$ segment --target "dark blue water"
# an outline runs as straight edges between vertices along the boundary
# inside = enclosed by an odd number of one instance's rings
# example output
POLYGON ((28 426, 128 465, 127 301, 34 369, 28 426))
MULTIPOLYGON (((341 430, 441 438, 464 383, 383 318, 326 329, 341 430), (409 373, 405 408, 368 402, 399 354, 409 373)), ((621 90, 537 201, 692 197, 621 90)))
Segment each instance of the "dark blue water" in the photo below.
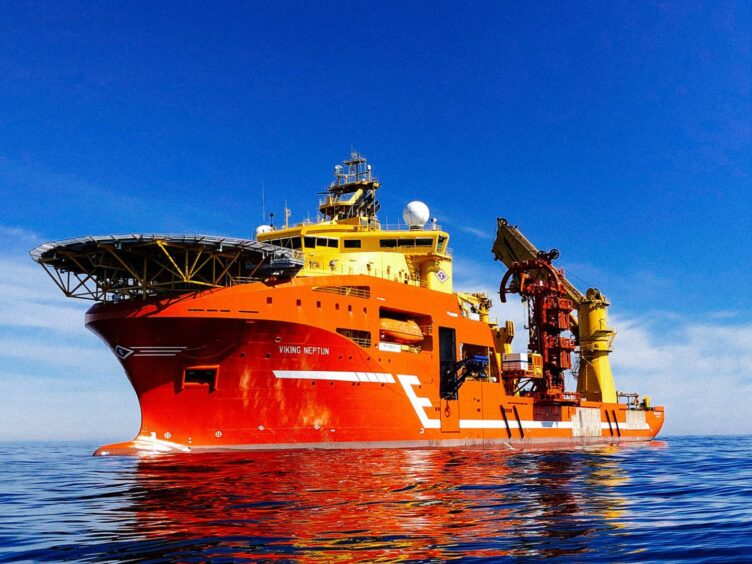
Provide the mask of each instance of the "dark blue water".
POLYGON ((536 452, 416 450, 309 451, 165 456, 156 458, 91 458, 95 444, 0 444, 0 562, 76 560, 227 561, 280 559, 290 561, 421 561, 443 559, 489 560, 554 558, 560 561, 752 561, 752 437, 679 437, 639 445, 536 452))

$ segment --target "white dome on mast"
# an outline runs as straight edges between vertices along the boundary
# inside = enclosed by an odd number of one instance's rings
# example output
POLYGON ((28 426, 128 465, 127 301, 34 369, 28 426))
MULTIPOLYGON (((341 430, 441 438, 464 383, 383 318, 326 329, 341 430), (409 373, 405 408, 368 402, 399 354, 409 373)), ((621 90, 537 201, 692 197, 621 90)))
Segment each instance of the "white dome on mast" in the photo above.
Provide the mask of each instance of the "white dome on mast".
POLYGON ((410 201, 403 210, 403 219, 410 229, 421 229, 430 218, 430 211, 426 204, 420 201, 410 201))
POLYGON ((261 234, 270 232, 274 229, 269 225, 259 225, 255 230, 255 235, 257 236, 261 234))

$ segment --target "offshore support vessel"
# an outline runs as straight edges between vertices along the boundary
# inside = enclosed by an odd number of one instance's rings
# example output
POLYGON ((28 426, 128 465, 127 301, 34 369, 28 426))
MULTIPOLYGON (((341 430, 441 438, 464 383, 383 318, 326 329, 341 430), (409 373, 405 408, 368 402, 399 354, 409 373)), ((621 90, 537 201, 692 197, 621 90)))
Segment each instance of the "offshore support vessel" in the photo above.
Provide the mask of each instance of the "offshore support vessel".
POLYGON ((255 240, 162 234, 86 237, 44 244, 30 252, 66 295, 97 301, 86 314, 86 325, 106 342, 122 365, 139 399, 142 426, 134 440, 100 447, 98 455, 245 449, 394 447, 522 447, 647 440, 658 434, 665 410, 638 395, 616 392, 608 358, 615 333, 606 323, 607 299, 594 287, 581 294, 552 263, 559 251, 540 252, 513 226, 499 218, 492 252, 507 268, 500 285, 501 302, 511 293, 519 294, 528 307, 528 351, 513 353, 514 324, 490 322, 488 294, 453 292, 449 235, 430 219, 426 204, 410 202, 403 213, 406 225, 393 228, 379 224, 378 183, 364 157, 356 153, 334 170, 335 178, 320 204, 318 221, 289 226, 287 209, 283 227, 259 226, 255 240), (577 391, 565 390, 566 370, 577 378, 577 391))

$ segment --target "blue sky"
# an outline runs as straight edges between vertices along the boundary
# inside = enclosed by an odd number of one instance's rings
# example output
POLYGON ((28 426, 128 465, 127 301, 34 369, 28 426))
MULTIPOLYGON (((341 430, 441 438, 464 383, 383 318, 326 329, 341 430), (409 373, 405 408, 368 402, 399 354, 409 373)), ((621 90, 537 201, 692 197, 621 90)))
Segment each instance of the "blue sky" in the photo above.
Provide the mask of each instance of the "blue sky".
MULTIPOLYGON (((24 253, 40 242, 77 235, 122 232, 199 232, 247 237, 261 221, 260 184, 266 186, 266 208, 279 216, 286 199, 296 221, 315 214, 316 195, 330 180, 331 167, 356 147, 369 158, 382 182, 382 219, 396 220, 407 200, 422 199, 453 236, 458 287, 495 289, 503 272, 489 252, 497 215, 510 218, 541 248, 559 247, 562 264, 578 286, 597 285, 610 297, 612 321, 619 333, 614 361, 619 388, 647 393, 670 408, 666 431, 674 433, 752 432, 752 253, 748 250, 752 218, 752 4, 739 2, 417 3, 134 3, 0 3, 0 215, 0 375, 9 391, 0 398, 0 438, 129 438, 138 428, 137 404, 118 365, 102 344, 82 328, 85 303, 66 301, 24 253)), ((502 310, 499 317, 520 315, 502 310)))

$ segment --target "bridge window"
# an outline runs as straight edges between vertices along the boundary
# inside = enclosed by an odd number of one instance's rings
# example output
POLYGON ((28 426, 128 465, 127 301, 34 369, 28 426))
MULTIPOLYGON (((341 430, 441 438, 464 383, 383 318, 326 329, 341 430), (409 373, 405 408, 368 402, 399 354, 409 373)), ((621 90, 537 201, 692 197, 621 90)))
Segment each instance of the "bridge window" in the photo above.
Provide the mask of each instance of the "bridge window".
POLYGON ((314 237, 305 237, 304 240, 304 247, 307 248, 314 248, 316 245, 316 238, 314 237))
POLYGON ((361 240, 357 239, 345 239, 344 242, 344 248, 361 248, 361 240))
POLYGON ((395 239, 384 239, 380 240, 380 247, 385 248, 393 248, 397 246, 397 240, 395 239))
POLYGON ((434 243, 434 239, 432 238, 418 238, 414 241, 416 241, 416 246, 425 246, 432 247, 434 243))
POLYGON ((338 239, 333 238, 321 237, 316 237, 315 240, 315 246, 320 247, 325 247, 336 248, 339 246, 338 239))
POLYGON ((276 239, 265 241, 269 244, 286 248, 299 249, 301 246, 301 241, 299 237, 293 237, 291 238, 276 239))

